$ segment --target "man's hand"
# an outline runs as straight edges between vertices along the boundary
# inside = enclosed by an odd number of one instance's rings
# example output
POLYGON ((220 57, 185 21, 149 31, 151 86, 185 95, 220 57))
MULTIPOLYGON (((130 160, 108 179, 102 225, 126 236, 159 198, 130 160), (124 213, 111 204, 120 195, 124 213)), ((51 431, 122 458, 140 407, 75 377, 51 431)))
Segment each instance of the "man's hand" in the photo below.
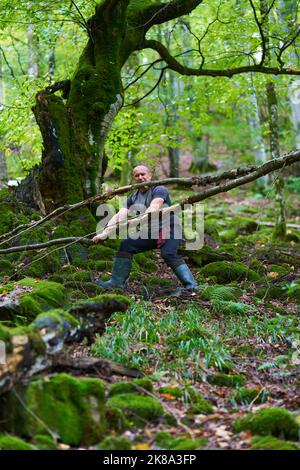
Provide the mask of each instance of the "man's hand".
POLYGON ((93 243, 97 243, 102 240, 105 240, 107 238, 109 230, 108 229, 104 229, 101 233, 96 235, 96 236, 93 237, 92 241, 93 243))

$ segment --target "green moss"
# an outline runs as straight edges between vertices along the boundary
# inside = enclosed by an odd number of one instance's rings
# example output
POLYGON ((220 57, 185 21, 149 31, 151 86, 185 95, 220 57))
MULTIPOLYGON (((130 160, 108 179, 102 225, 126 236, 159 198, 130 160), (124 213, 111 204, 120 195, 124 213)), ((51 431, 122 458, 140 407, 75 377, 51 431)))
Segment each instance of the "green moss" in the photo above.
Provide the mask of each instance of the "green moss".
POLYGON ((161 431, 156 434, 155 442, 157 446, 163 449, 172 450, 195 450, 203 448, 207 444, 207 440, 204 438, 193 439, 181 436, 173 437, 169 432, 161 431))
POLYGON ((256 272, 260 275, 264 275, 266 271, 266 267, 258 260, 256 259, 252 259, 249 264, 249 268, 250 268, 256 272))
POLYGON ((64 323, 66 322, 70 324, 70 325, 74 327, 78 327, 79 325, 79 321, 73 316, 67 312, 61 309, 54 309, 44 313, 42 313, 37 316, 34 321, 34 324, 37 325, 43 322, 43 320, 51 320, 57 323, 63 327, 64 323))
POLYGON ((57 446, 56 442, 55 441, 51 436, 43 434, 39 434, 39 435, 34 436, 33 441, 37 448, 41 450, 56 450, 57 446))
POLYGON ((252 388, 254 389, 241 388, 231 395, 231 402, 246 405, 251 403, 256 404, 260 404, 266 402, 268 396, 266 390, 264 389, 252 388))
POLYGON ((210 384, 218 386, 235 387, 240 387, 244 385, 245 383, 245 377, 241 375, 237 375, 217 374, 211 374, 213 375, 208 375, 207 380, 210 384))
POLYGON ((112 270, 113 262, 111 261, 89 261, 87 264, 90 269, 101 272, 107 271, 111 271, 112 270))
POLYGON ((157 271, 157 263, 156 263, 149 258, 145 253, 139 253, 135 255, 134 256, 134 263, 136 263, 138 264, 141 271, 148 273, 153 273, 157 271))
POLYGON ((193 414, 197 413, 209 414, 213 412, 213 406, 203 397, 202 393, 193 387, 190 386, 185 388, 184 395, 184 402, 192 404, 192 405, 187 411, 188 414, 193 414))
POLYGON ((220 262, 216 262, 208 264, 199 270, 200 275, 209 277, 213 276, 216 277, 218 283, 228 283, 235 280, 242 280, 246 279, 252 281, 256 281, 260 279, 260 276, 254 271, 250 269, 242 263, 236 262, 232 263, 225 261, 220 262))
MULTIPOLYGON (((274 272, 278 274, 279 276, 283 276, 290 273, 292 269, 291 270, 291 266, 285 264, 283 265, 270 264, 269 266, 268 264, 268 272, 274 272)), ((271 278, 273 277, 271 276, 270 276, 271 278)), ((267 277, 269 277, 268 275, 267 277)))
POLYGON ((258 229, 258 225, 257 222, 250 218, 242 217, 234 217, 230 223, 229 222, 229 227, 235 230, 237 234, 249 234, 256 231, 258 229))
POLYGON ((173 285, 173 282, 169 279, 162 278, 156 277, 147 277, 147 282, 146 280, 147 286, 148 287, 153 288, 164 287, 168 287, 173 285))
POLYGON ((119 408, 120 410, 124 412, 125 416, 133 421, 135 425, 139 426, 143 426, 149 421, 155 420, 163 415, 164 411, 160 401, 152 397, 148 396, 144 396, 132 394, 122 394, 111 397, 108 401, 108 405, 119 408))
POLYGON ((284 299, 287 297, 287 293, 285 291, 282 287, 273 285, 268 285, 270 286, 265 286, 260 288, 256 290, 255 295, 256 297, 266 299, 284 299))
POLYGON ((90 271, 78 271, 71 274, 66 275, 65 279, 69 281, 87 282, 91 282, 91 275, 90 271))
POLYGON ((87 282, 69 281, 65 281, 64 283, 64 287, 68 289, 75 289, 82 292, 82 293, 87 295, 88 296, 94 296, 98 294, 101 294, 104 290, 104 289, 96 284, 91 282, 87 282))
POLYGON ((147 378, 143 378, 139 379, 135 379, 134 381, 130 382, 117 382, 110 386, 109 391, 109 395, 112 396, 120 394, 129 393, 142 393, 143 389, 149 392, 153 392, 153 385, 151 380, 147 378))
POLYGON ((117 407, 110 404, 107 404, 105 408, 105 414, 106 424, 107 430, 116 432, 117 433, 121 433, 130 428, 131 427, 131 423, 126 417, 122 410, 117 407))
POLYGON ((123 436, 108 436, 99 444, 99 448, 102 450, 131 450, 131 443, 127 437, 123 436))
POLYGON ((281 408, 267 408, 254 413, 250 413, 243 418, 238 420, 234 424, 234 431, 239 432, 248 430, 255 434, 262 435, 260 436, 271 435, 277 437, 284 435, 285 439, 298 440, 299 426, 294 417, 289 411, 281 408))
POLYGON ((220 248, 213 248, 209 245, 205 245, 198 251, 186 251, 186 253, 196 266, 203 266, 210 263, 220 261, 231 261, 235 259, 235 255, 230 252, 227 252, 220 248))
POLYGON ((65 374, 58 374, 48 378, 33 380, 21 394, 25 406, 21 404, 14 396, 10 396, 9 402, 5 406, 5 415, 6 423, 18 433, 29 437, 51 431, 55 435, 64 443, 72 445, 89 445, 97 443, 103 436, 105 429, 105 414, 104 397, 105 387, 99 379, 78 379, 65 374))
POLYGON ((5 276, 10 276, 15 272, 15 268, 13 264, 9 261, 5 259, 1 259, 0 257, 0 275, 1 277, 7 275, 5 276))
POLYGON ((267 436, 263 437, 255 436, 252 440, 251 450, 300 450, 300 448, 296 443, 287 441, 273 437, 267 436))
POLYGON ((131 304, 130 298, 124 295, 120 294, 115 294, 105 294, 90 298, 86 300, 82 300, 72 306, 71 311, 80 313, 80 311, 88 312, 89 310, 94 311, 101 311, 107 313, 118 311, 123 311, 127 309, 131 304))
POLYGON ((112 260, 115 255, 115 250, 109 247, 101 245, 92 245, 88 250, 88 254, 89 260, 96 261, 112 261, 112 260))
POLYGON ((66 289, 60 284, 49 281, 37 281, 30 278, 22 279, 18 284, 22 287, 33 287, 32 291, 29 293, 22 294, 19 299, 19 313, 23 316, 30 320, 43 311, 47 311, 54 308, 65 306, 67 301, 66 289))
POLYGON ((6 435, 0 435, 0 450, 36 450, 36 448, 19 438, 14 436, 6 435))
POLYGON ((5 347, 6 353, 10 352, 12 350, 11 337, 11 330, 7 327, 3 325, 0 322, 0 341, 4 342, 5 343, 5 347))
POLYGON ((164 386, 159 388, 159 393, 162 394, 166 394, 170 395, 175 398, 178 399, 182 398, 184 394, 182 390, 178 387, 170 386, 164 386))

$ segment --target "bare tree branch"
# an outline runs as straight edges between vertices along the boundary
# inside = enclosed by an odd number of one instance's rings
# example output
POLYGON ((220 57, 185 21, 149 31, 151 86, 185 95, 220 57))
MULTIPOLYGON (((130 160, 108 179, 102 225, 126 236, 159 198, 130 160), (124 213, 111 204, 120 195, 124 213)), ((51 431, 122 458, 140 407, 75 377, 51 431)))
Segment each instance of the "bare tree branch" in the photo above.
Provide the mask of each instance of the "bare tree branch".
POLYGON ((176 71, 182 75, 206 76, 219 77, 217 76, 231 78, 235 75, 243 73, 255 72, 259 73, 277 75, 300 75, 300 70, 291 69, 291 68, 284 69, 272 67, 267 67, 260 64, 245 66, 222 70, 218 69, 196 69, 184 66, 175 59, 164 45, 158 41, 154 40, 145 40, 140 49, 149 48, 157 51, 171 69, 176 71))

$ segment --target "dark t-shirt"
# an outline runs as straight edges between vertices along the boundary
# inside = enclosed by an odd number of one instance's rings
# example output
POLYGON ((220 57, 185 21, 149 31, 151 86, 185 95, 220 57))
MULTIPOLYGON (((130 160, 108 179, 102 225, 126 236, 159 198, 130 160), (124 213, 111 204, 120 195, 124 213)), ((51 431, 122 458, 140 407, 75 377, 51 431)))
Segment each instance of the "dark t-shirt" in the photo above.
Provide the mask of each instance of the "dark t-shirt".
MULTIPOLYGON (((136 191, 127 197, 127 201, 124 207, 128 207, 130 215, 130 207, 132 210, 132 215, 138 215, 143 213, 150 205, 152 201, 156 198, 160 198, 164 200, 162 207, 163 208, 167 207, 172 205, 169 194, 168 190, 163 186, 157 186, 150 188, 146 192, 136 191)), ((161 230, 163 228, 165 234, 169 233, 170 234, 174 234, 174 214, 172 213, 162 217, 161 214, 155 216, 158 217, 158 226, 153 216, 152 216, 151 223, 148 218, 148 229, 147 231, 149 235, 151 227, 151 238, 158 238, 158 234, 157 230, 161 230)))
POLYGON ((128 210, 133 204, 139 204, 144 205, 147 209, 154 198, 161 198, 164 200, 163 207, 171 206, 171 202, 168 191, 164 186, 156 186, 151 188, 144 192, 139 191, 132 194, 128 196, 127 201, 127 206, 128 210))

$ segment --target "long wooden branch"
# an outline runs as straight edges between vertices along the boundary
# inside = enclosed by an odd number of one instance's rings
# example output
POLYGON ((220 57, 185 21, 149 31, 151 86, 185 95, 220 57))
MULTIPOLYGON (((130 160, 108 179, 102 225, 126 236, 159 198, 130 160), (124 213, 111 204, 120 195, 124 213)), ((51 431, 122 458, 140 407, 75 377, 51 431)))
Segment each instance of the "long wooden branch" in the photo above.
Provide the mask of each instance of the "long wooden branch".
POLYGON ((161 43, 155 40, 145 40, 140 49, 150 48, 156 51, 165 62, 167 63, 168 67, 182 75, 193 76, 200 76, 223 77, 231 78, 235 75, 239 74, 252 72, 275 75, 300 75, 300 70, 285 68, 267 67, 262 64, 257 64, 246 66, 237 67, 229 69, 214 69, 192 68, 185 66, 179 62, 172 56, 167 48, 161 43))
MULTIPOLYGON (((167 214, 173 212, 179 212, 183 209, 185 205, 200 202, 219 193, 226 192, 236 187, 246 184, 272 172, 286 167, 300 161, 300 151, 296 151, 288 154, 277 159, 274 159, 260 166, 252 166, 251 171, 249 169, 239 169, 228 172, 230 176, 235 175, 233 181, 212 187, 193 195, 189 196, 179 203, 155 212, 157 214, 167 214)), ((72 237, 67 238, 62 238, 39 244, 14 247, 0 250, 0 254, 6 254, 19 251, 27 251, 41 249, 60 244, 75 243, 92 244, 91 240, 84 237, 80 238, 72 237)), ((131 227, 148 221, 149 212, 141 216, 127 220, 124 222, 118 222, 114 225, 112 225, 108 234, 113 233, 118 226, 121 229, 127 227, 127 231, 131 227)), ((175 180, 181 181, 183 179, 171 178, 160 181, 152 181, 147 183, 148 187, 160 184, 169 184, 175 180)), ((191 185, 192 180, 195 185, 195 178, 185 179, 185 182, 191 185)), ((113 193, 115 194, 121 190, 124 192, 124 188, 119 189, 109 194, 109 197, 113 193)), ((142 187, 146 184, 141 184, 137 185, 132 185, 131 188, 137 186, 142 187)), ((99 198, 104 196, 95 196, 99 198)), ((86 201, 82 201, 79 205, 86 201)))
POLYGON ((206 186, 211 184, 218 183, 224 180, 231 180, 250 173, 259 167, 254 165, 250 165, 245 167, 241 167, 224 172, 218 175, 208 175, 203 177, 179 178, 168 178, 161 180, 153 180, 147 183, 140 183, 124 186, 111 191, 107 191, 101 195, 97 195, 74 204, 60 207, 39 220, 26 224, 19 225, 11 231, 0 236, 0 240, 5 240, 0 242, 0 246, 12 241, 26 231, 37 227, 43 224, 49 220, 61 216, 67 212, 91 205, 97 203, 104 202, 115 197, 146 186, 151 187, 159 185, 179 185, 187 188, 194 186, 206 186))

